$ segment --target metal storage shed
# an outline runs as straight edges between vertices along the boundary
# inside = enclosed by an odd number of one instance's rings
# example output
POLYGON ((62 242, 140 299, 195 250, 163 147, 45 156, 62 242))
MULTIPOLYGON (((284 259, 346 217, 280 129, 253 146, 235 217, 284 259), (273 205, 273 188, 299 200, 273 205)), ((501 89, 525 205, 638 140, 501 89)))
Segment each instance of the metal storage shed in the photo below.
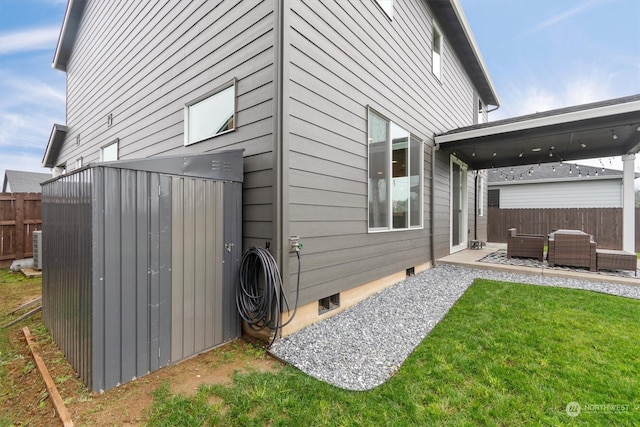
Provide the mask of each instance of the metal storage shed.
POLYGON ((192 156, 166 157, 94 164, 45 183, 42 188, 43 252, 43 320, 56 342, 87 386, 94 391, 103 391, 233 339, 240 335, 240 324, 235 302, 235 291, 242 248, 241 230, 243 161, 242 149, 192 156))

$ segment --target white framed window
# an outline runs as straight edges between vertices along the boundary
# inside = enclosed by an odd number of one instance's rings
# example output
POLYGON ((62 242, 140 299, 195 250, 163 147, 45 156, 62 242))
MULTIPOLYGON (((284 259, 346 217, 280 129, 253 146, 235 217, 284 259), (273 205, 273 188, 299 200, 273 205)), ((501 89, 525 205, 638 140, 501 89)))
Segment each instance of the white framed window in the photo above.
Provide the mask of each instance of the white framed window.
POLYGON ((385 12, 390 19, 393 19, 393 0, 376 0, 381 9, 385 12))
POLYGON ((439 28, 435 22, 433 22, 432 53, 432 71, 434 75, 439 79, 437 80, 442 80, 442 51, 443 39, 442 34, 439 28))
POLYGON ((186 104, 184 109, 185 113, 185 136, 184 145, 187 146, 233 130, 235 129, 236 115, 236 79, 226 84, 211 91, 204 95, 186 104))
POLYGON ((398 125, 369 108, 368 117, 368 154, 369 158, 368 201, 368 211, 369 231, 379 231, 402 230, 423 227, 423 142, 398 125))
POLYGON ((76 159, 76 169, 78 169, 82 168, 83 164, 83 159, 84 158, 80 157, 76 159))
POLYGON ((118 160, 119 156, 119 139, 114 140, 101 148, 101 162, 113 161, 118 160))

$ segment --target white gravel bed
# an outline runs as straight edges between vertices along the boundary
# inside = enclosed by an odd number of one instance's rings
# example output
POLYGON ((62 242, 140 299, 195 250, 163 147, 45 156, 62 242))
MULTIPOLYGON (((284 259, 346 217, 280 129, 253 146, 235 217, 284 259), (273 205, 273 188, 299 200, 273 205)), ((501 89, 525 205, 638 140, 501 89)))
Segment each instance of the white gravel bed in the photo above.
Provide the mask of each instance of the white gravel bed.
POLYGON ((487 270, 479 270, 450 265, 442 265, 411 277, 376 294, 337 315, 317 323, 277 342, 269 349, 272 353, 311 376, 344 389, 359 391, 368 390, 380 385, 392 376, 408 356, 442 318, 476 278, 549 286, 582 289, 632 298, 640 299, 640 287, 600 282, 591 282, 574 279, 517 274, 487 270))

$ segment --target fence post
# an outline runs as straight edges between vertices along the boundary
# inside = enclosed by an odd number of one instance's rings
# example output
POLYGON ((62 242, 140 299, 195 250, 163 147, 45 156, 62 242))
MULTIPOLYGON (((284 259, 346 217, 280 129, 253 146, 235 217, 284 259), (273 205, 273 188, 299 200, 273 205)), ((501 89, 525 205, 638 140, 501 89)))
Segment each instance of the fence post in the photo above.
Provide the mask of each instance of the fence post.
POLYGON ((15 227, 16 249, 16 259, 23 259, 24 257, 25 238, 24 219, 24 204, 25 194, 21 193, 15 193, 16 213, 15 227))

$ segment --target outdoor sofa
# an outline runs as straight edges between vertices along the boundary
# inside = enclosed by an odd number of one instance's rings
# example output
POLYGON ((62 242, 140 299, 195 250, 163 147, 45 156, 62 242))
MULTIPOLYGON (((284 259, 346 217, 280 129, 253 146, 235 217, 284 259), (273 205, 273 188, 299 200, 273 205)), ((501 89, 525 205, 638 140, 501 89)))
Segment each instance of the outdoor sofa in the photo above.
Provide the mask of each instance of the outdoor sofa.
POLYGON ((522 234, 518 234, 516 228, 511 228, 508 230, 507 243, 507 258, 518 257, 536 258, 540 261, 543 261, 544 253, 544 245, 545 237, 542 235, 522 234))
POLYGON ((549 234, 548 254, 547 258, 549 267, 553 267, 557 265, 588 268, 591 271, 596 271, 597 264, 596 249, 596 243, 592 236, 579 230, 557 230, 549 234))

